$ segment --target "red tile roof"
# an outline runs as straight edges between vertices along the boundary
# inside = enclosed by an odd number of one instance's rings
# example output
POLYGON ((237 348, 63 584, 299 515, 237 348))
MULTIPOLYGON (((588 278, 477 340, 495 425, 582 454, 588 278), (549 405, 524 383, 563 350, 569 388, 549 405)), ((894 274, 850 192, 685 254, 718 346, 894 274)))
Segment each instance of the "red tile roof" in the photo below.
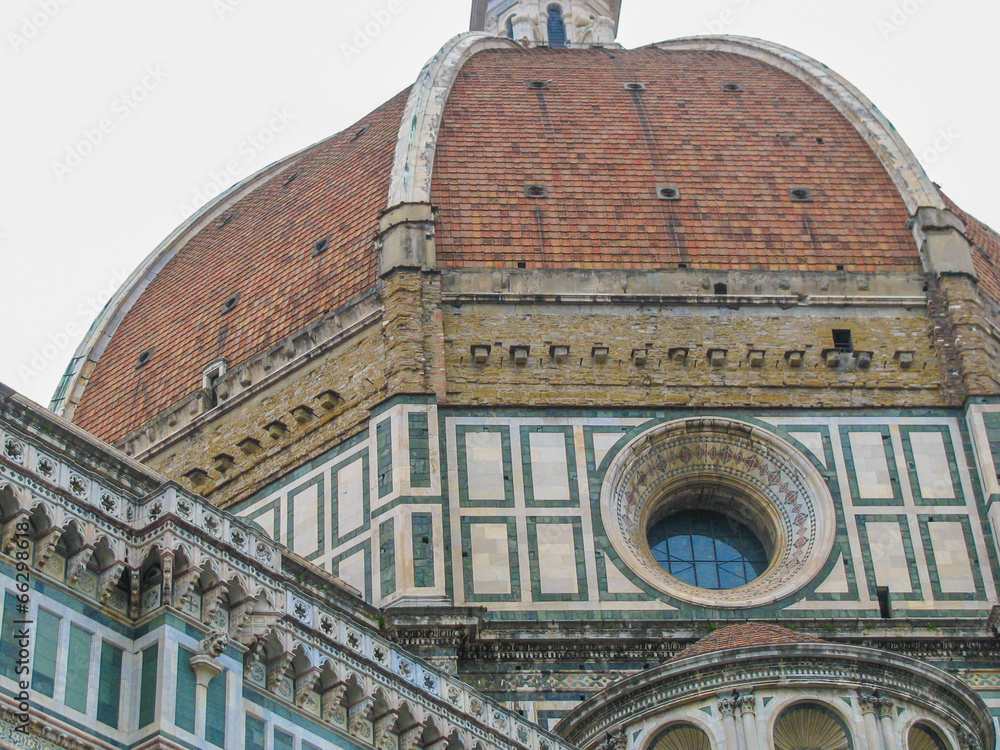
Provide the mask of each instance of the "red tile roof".
MULTIPOLYGON (((465 63, 446 105, 434 168, 432 200, 438 209, 437 255, 439 266, 645 269, 673 267, 794 270, 921 271, 920 259, 906 224, 908 213, 888 174, 855 129, 823 97, 790 75, 744 56, 704 51, 535 48, 485 51, 465 63), (813 202, 792 203, 788 191, 799 186, 812 190, 813 202), (658 200, 657 186, 677 185, 681 201, 658 200), (528 199, 524 188, 531 183, 548 188, 548 198, 528 199), (549 81, 548 89, 529 90, 530 80, 549 81), (644 91, 627 91, 631 82, 643 83, 644 91), (723 86, 736 83, 743 90, 729 93, 723 86)), ((158 274, 125 317, 102 356, 73 418, 100 438, 115 442, 200 388, 204 366, 223 356, 235 367, 375 285, 378 264, 372 243, 386 199, 398 131, 408 92, 403 92, 354 126, 305 152, 277 175, 261 182, 220 220, 199 231, 158 274), (237 292, 241 297, 233 312, 222 314, 223 302, 237 292), (312 247, 329 237, 330 248, 313 258, 312 247), (152 348, 150 363, 136 369, 139 353, 152 348)), ((985 289, 1000 300, 1000 237, 967 216, 985 289)))
POLYGON ((996 302, 1000 304, 1000 234, 961 209, 946 195, 942 194, 948 207, 966 223, 966 234, 973 245, 973 262, 979 278, 980 288, 996 302))
POLYGON ((313 147, 278 174, 254 189, 228 211, 229 222, 216 221, 193 237, 159 273, 126 316, 105 351, 74 415, 74 422, 109 442, 124 436, 201 387, 202 369, 222 356, 236 366, 375 285, 378 261, 373 246, 380 212, 386 207, 389 180, 401 116, 409 92, 403 92, 349 129, 313 147), (223 302, 236 293, 241 297, 234 311, 223 314, 223 302), (141 352, 153 348, 152 360, 139 370, 135 366, 141 352), (329 237, 329 249, 314 257, 312 251, 318 241, 329 237), (370 129, 356 138, 356 133, 364 124, 370 129))
POLYGON ((808 643, 824 643, 822 639, 796 632, 784 627, 764 623, 746 622, 723 627, 693 644, 668 661, 674 661, 704 654, 740 648, 767 645, 808 643))
POLYGON ((918 254, 906 224, 909 215, 887 172, 851 124, 809 86, 765 63, 729 53, 658 50, 540 50, 496 50, 477 54, 461 70, 446 107, 433 178, 432 200, 439 210, 438 259, 442 266, 514 267, 520 261, 528 267, 652 268, 667 267, 809 270, 921 270, 918 254), (799 186, 813 190, 813 203, 792 203, 788 190, 799 186), (682 201, 658 200, 657 185, 678 185, 682 201), (528 183, 548 187, 548 198, 530 199, 524 193, 528 183), (548 90, 529 90, 529 80, 550 81, 548 90), (645 92, 626 91, 629 82, 645 83, 645 92), (724 84, 742 85, 743 92, 727 93, 724 84))

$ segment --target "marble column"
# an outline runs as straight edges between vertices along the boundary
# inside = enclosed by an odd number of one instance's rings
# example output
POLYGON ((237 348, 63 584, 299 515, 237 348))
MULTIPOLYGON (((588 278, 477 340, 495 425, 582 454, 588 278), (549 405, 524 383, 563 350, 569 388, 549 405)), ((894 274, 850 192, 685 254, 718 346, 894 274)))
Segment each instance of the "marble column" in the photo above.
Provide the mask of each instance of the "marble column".
POLYGON ((859 705, 862 713, 867 746, 868 750, 882 750, 882 740, 877 717, 878 697, 872 693, 863 691, 859 692, 859 705))
POLYGON ((737 699, 733 693, 718 694, 718 708, 722 718, 725 742, 725 750, 740 750, 735 716, 737 699))
POLYGON ((896 742, 892 716, 894 703, 891 699, 884 697, 879 697, 879 716, 884 746, 884 750, 899 750, 898 746, 896 742))
POLYGON ((744 750, 758 750, 758 743, 755 708, 756 708, 756 700, 754 692, 751 690, 740 692, 737 702, 737 706, 740 712, 743 730, 745 745, 744 750))

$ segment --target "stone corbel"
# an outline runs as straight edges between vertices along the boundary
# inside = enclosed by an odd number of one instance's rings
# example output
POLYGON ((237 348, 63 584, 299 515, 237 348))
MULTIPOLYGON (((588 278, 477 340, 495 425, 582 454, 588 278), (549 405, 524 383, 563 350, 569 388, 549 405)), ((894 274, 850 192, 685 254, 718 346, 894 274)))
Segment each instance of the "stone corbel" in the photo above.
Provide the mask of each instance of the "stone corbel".
POLYGON ((419 748, 423 733, 425 729, 424 724, 416 723, 398 733, 398 746, 397 750, 416 750, 419 748))
POLYGON ((120 581, 126 567, 124 562, 119 561, 114 563, 102 573, 101 573, 98 586, 98 600, 102 605, 106 605, 110 604, 112 595, 117 586, 120 581))
POLYGON ((318 667, 313 667, 295 679, 295 705, 302 707, 309 693, 312 692, 322 676, 322 670, 318 667))
POLYGON ((4 554, 11 555, 15 550, 15 542, 18 535, 17 529, 19 525, 30 521, 30 512, 22 509, 15 512, 4 524, 0 541, 0 550, 4 554))
POLYGON ((398 712, 394 710, 390 709, 374 720, 374 743, 376 750, 397 750, 398 746, 398 736, 394 730, 398 716, 398 712))
POLYGON ((287 650, 269 664, 267 671, 267 683, 268 689, 272 692, 278 692, 278 687, 285 676, 290 665, 294 657, 294 651, 287 650))
POLYGON ((78 583, 80 576, 85 569, 94 552, 93 546, 85 546, 76 552, 67 559, 66 568, 66 581, 69 586, 74 586, 78 583))
POLYGON ((964 274, 977 281, 978 277, 973 261, 972 247, 966 235, 966 227, 959 217, 947 209, 930 207, 921 207, 909 222, 928 271, 938 275, 947 274, 964 274))
POLYGON ((342 703, 348 687, 346 683, 341 682, 336 684, 323 693, 322 700, 322 720, 331 724, 338 724, 337 719, 337 713, 343 708, 342 703))
POLYGON ((38 570, 44 568, 48 560, 55 550, 59 540, 63 533, 63 529, 58 527, 51 527, 44 535, 40 536, 36 543, 35 554, 35 566, 38 570))
POLYGON ((380 232, 376 241, 379 257, 379 272, 382 277, 398 268, 416 268, 428 270, 436 267, 436 249, 435 238, 436 212, 429 203, 402 203, 388 210, 380 216, 380 232))
POLYGON ((368 740, 371 738, 371 733, 372 729, 371 722, 372 711, 374 706, 374 698, 370 697, 364 697, 351 707, 348 712, 348 731, 353 735, 368 740))
POLYGON ((196 568, 190 568, 183 573, 175 578, 174 584, 173 601, 173 606, 178 609, 183 609, 195 589, 201 575, 201 571, 196 568))
POLYGON ((220 583, 203 595, 202 617, 202 622, 206 625, 210 625, 219 609, 228 596, 228 588, 224 583, 220 583))

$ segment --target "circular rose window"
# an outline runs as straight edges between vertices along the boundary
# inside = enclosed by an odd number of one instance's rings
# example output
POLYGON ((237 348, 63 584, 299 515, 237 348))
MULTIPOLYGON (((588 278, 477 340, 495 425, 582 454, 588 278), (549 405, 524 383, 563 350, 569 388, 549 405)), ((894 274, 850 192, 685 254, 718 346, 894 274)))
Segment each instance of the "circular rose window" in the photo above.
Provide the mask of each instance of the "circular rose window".
POLYGON ((649 584, 671 596, 698 605, 729 608, 761 606, 791 595, 819 573, 830 556, 835 537, 836 517, 833 501, 820 471, 789 442, 758 426, 721 418, 684 419, 656 427, 627 444, 608 470, 602 492, 602 518, 613 547, 634 572, 649 584))

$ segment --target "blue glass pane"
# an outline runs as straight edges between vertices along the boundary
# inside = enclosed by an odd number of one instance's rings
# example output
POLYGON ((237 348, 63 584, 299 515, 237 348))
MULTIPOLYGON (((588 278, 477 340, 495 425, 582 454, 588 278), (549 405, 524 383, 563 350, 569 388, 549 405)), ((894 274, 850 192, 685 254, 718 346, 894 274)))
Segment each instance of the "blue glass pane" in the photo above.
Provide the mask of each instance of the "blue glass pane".
POLYGON ((691 537, 695 560, 703 560, 710 561, 716 559, 715 548, 715 541, 711 535, 710 530, 707 534, 700 530, 691 537))
POLYGON ((686 534, 669 537, 666 541, 671 556, 681 559, 692 560, 692 540, 690 536, 686 534))
POLYGON ((647 538, 655 560, 677 579, 687 584, 707 589, 730 589, 745 585, 763 574, 769 566, 769 558, 763 545, 748 527, 721 514, 710 511, 690 510, 671 515, 650 527, 647 538))
POLYGON ((555 48, 561 48, 566 46, 566 31, 561 9, 555 6, 548 8, 548 30, 549 46, 555 48))

